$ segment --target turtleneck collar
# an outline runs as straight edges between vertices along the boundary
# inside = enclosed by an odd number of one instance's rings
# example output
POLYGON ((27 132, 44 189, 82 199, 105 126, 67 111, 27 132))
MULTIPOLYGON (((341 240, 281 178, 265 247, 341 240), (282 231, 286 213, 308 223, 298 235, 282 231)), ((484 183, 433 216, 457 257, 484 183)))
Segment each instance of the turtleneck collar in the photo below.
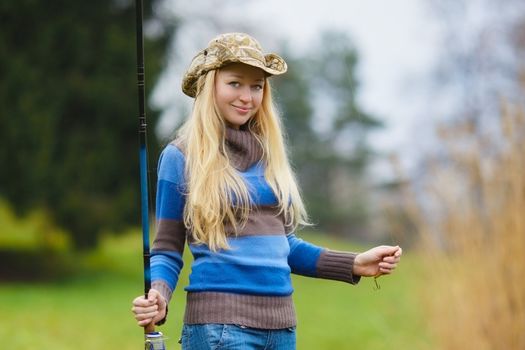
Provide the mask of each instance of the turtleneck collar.
POLYGON ((226 127, 225 132, 225 142, 229 158, 232 166, 238 170, 245 171, 254 164, 261 160, 263 153, 262 147, 254 135, 249 130, 239 129, 234 129, 230 127, 226 127))

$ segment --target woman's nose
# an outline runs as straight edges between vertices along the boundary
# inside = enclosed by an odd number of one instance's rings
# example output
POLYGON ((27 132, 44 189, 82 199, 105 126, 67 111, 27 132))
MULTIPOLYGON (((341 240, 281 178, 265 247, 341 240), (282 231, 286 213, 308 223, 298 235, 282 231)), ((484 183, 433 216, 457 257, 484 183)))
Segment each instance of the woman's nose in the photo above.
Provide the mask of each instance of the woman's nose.
POLYGON ((239 98, 242 102, 246 103, 251 101, 252 99, 252 95, 251 91, 249 87, 246 87, 242 89, 241 90, 239 98))

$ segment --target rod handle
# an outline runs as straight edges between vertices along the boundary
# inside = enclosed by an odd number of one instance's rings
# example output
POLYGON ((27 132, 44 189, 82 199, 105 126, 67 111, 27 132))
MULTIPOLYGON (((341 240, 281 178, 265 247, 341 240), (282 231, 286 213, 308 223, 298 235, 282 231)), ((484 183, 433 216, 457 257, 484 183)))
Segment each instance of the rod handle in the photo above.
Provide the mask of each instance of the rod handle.
POLYGON ((144 327, 144 333, 151 333, 155 332, 155 325, 153 322, 149 324, 144 327))

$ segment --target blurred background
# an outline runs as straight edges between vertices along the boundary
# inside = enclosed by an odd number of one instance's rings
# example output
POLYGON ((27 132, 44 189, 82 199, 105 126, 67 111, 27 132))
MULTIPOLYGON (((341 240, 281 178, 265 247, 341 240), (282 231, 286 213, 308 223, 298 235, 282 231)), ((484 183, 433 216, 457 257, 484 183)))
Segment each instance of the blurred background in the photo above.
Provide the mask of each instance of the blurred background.
MULTIPOLYGON (((326 1, 154 0, 145 2, 145 50, 151 193, 155 190, 157 156, 190 111, 192 100, 180 92, 181 76, 194 55, 220 32, 245 31, 258 39, 266 52, 277 52, 288 61, 289 73, 271 80, 286 130, 291 156, 314 227, 298 233, 302 237, 331 249, 361 251, 377 244, 400 244, 406 253, 395 275, 378 279, 381 289, 376 291, 371 278, 355 286, 294 276, 295 298, 299 322, 297 349, 525 349, 525 70, 525 2, 516 0, 480 0, 326 1)), ((142 333, 131 316, 131 300, 142 291, 142 268, 140 220, 134 2, 129 0, 67 1, 8 0, 0 2, 0 230, 0 338, 4 349, 131 349, 143 347, 142 333)), ((169 322, 160 329, 169 337, 168 348, 177 350, 184 304, 184 291, 191 257, 185 255, 186 267, 171 304, 169 322)))

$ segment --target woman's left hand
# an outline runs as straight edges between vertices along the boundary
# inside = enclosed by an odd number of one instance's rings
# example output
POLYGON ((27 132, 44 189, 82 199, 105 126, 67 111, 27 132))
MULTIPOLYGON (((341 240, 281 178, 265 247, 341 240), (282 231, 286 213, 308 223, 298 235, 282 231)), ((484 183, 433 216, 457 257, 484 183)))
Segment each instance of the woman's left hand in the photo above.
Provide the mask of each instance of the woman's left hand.
POLYGON ((377 276, 388 274, 391 274, 395 269, 400 260, 402 253, 402 249, 398 246, 378 246, 359 254, 355 257, 353 269, 353 274, 366 277, 377 276))

